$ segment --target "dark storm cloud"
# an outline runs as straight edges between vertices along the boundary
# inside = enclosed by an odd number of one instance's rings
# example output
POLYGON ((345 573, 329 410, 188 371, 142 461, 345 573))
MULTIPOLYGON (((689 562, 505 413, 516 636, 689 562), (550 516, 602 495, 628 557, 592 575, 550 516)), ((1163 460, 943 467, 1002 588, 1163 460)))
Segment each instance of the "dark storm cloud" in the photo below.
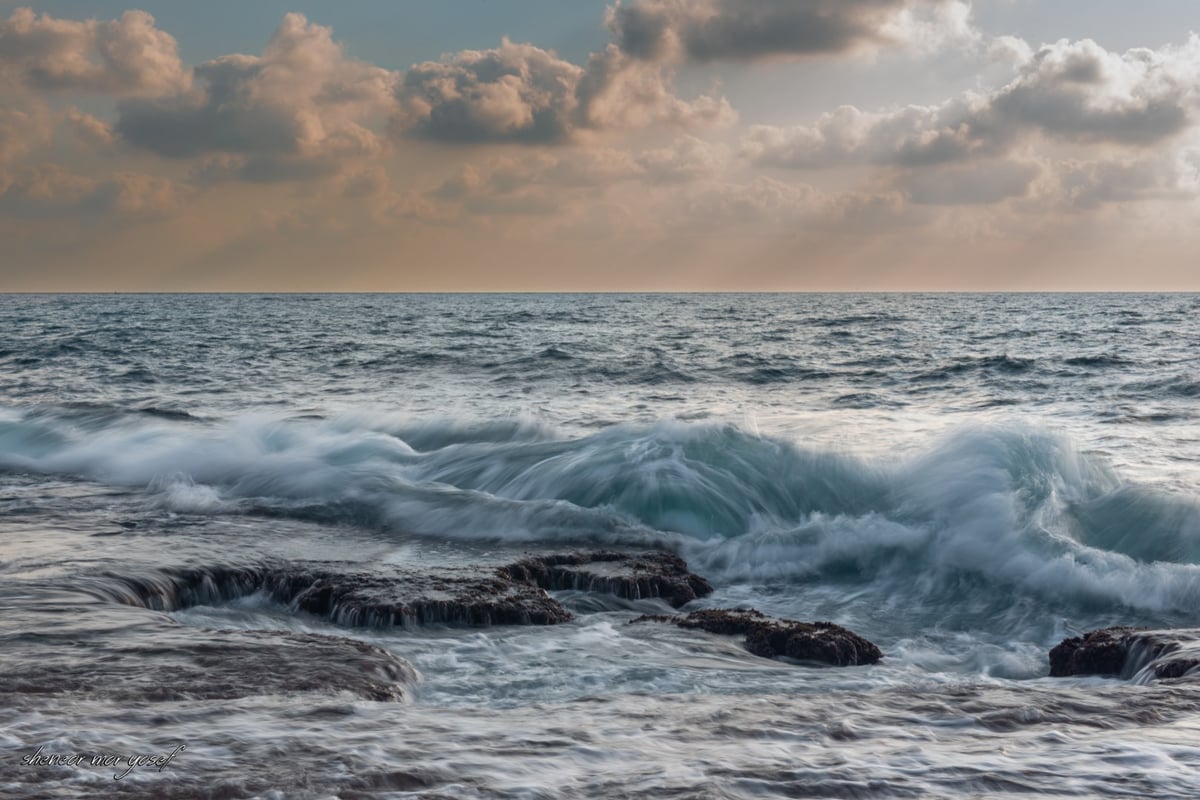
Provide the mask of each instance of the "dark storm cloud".
POLYGON ((868 44, 887 43, 903 38, 903 27, 897 25, 897 15, 909 12, 936 12, 957 4, 943 0, 738 0, 635 0, 627 4, 619 3, 608 10, 608 25, 618 46, 629 55, 646 60, 678 59, 702 62, 720 60, 751 60, 776 56, 811 56, 843 53, 868 44))

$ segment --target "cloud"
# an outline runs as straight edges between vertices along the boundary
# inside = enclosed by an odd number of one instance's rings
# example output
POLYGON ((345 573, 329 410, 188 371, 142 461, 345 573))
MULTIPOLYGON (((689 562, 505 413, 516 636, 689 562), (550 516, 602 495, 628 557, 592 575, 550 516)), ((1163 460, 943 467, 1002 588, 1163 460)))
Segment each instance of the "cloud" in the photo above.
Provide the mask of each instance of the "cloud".
POLYGON ((910 45, 928 49, 952 38, 975 36, 969 24, 969 4, 955 0, 756 0, 750 3, 739 0, 634 0, 628 5, 618 2, 607 11, 607 23, 617 46, 626 54, 646 61, 682 61, 753 60, 774 57, 829 56, 881 45, 910 45))
POLYGON ((1184 173, 1186 166, 1164 158, 1149 157, 1129 160, 1088 161, 1068 160, 1056 165, 1053 183, 1048 192, 1051 201, 1078 211, 1091 211, 1106 205, 1156 199, 1195 198, 1196 186, 1189 186, 1184 173))
POLYGON ((541 184, 571 188, 596 189, 635 178, 642 174, 642 169, 630 153, 621 149, 601 147, 587 147, 551 153, 534 154, 520 159, 505 158, 494 161, 488 172, 488 183, 498 190, 511 191, 527 184, 541 184))
POLYGON ((397 93, 403 112, 397 123, 399 127, 428 138, 461 142, 501 141, 552 142, 564 140, 572 128, 577 105, 575 90, 583 71, 580 67, 558 58, 554 53, 526 44, 515 44, 506 39, 499 48, 483 51, 463 51, 443 61, 417 64, 406 73, 397 93))
POLYGON ((155 96, 173 93, 188 88, 189 75, 179 58, 175 38, 157 28, 153 17, 142 11, 126 11, 120 19, 107 21, 56 19, 47 14, 38 15, 28 8, 17 8, 7 20, 0 21, 0 77, 19 86, 39 91, 57 91, 99 93, 122 96, 155 96))
POLYGON ((827 209, 827 197, 810 185, 783 182, 770 177, 760 176, 747 183, 708 182, 687 190, 675 211, 674 222, 679 226, 711 230, 727 225, 789 225, 812 218, 827 209))
POLYGON ((686 182, 714 177, 726 169, 729 159, 727 148, 685 134, 666 147, 645 151, 638 156, 637 163, 643 170, 645 178, 653 182, 668 183, 686 182))
POLYGON ((636 0, 628 5, 618 2, 608 9, 606 20, 615 41, 591 55, 583 68, 564 60, 551 51, 504 40, 499 48, 483 51, 470 50, 410 68, 397 93, 402 110, 394 127, 398 131, 446 142, 511 142, 559 144, 574 140, 579 132, 659 126, 688 130, 730 124, 738 118, 726 99, 709 92, 686 101, 675 93, 673 67, 686 61, 747 60, 777 56, 835 55, 870 45, 898 45, 929 49, 953 39, 972 40, 979 36, 969 23, 970 5, 960 0, 760 0, 752 4, 727 0, 636 0))
POLYGON ((560 144, 572 140, 579 131, 642 127, 652 125, 692 128, 728 123, 736 117, 725 100, 704 94, 690 101, 677 97, 671 85, 672 74, 664 67, 632 59, 613 45, 591 55, 584 68, 559 58, 555 53, 527 44, 515 44, 505 38, 500 47, 485 51, 465 50, 437 62, 427 62, 411 67, 397 89, 400 112, 392 125, 396 131, 445 142, 460 143, 515 142, 530 144, 560 144))
MULTIPOLYGON (((743 141, 742 153, 758 165, 810 169, 856 163, 911 167, 958 162, 1003 154, 1036 135, 1055 142, 1148 149, 1191 128, 1197 101, 1197 80, 1200 76, 1200 39, 1193 36, 1185 46, 1112 53, 1089 40, 1077 42, 1060 41, 1031 52, 1016 78, 1007 85, 990 93, 969 92, 938 106, 912 106, 891 112, 871 113, 847 105, 818 119, 814 125, 788 129, 768 126, 751 127, 743 141)), ((1007 55, 1019 54, 1021 49, 1008 42, 1003 46, 1007 55)))
POLYGON ((524 156, 494 158, 481 165, 464 164, 456 173, 426 193, 425 199, 442 205, 445 213, 463 212, 482 216, 519 214, 550 217, 559 215, 569 207, 596 200, 610 187, 640 178, 645 172, 630 153, 612 148, 595 147, 591 148, 569 148, 551 152, 534 152, 524 156))
POLYGON ((813 125, 791 128, 772 126, 752 126, 743 138, 741 148, 743 156, 760 166, 806 169, 817 169, 852 164, 911 166, 959 161, 975 155, 992 155, 1008 147, 1008 130, 996 130, 987 120, 987 99, 969 94, 940 106, 911 106, 892 112, 872 113, 848 105, 821 116, 813 125))
POLYGON ((687 130, 732 124, 738 118, 726 99, 710 94, 703 94, 692 100, 683 100, 676 95, 672 86, 673 74, 668 68, 631 57, 611 43, 602 51, 592 54, 577 90, 582 127, 597 129, 631 128, 660 125, 687 130))
POLYGON ((70 107, 62 114, 62 118, 80 143, 87 147, 101 150, 111 148, 118 140, 115 132, 110 124, 74 107, 70 107))
POLYGON ((120 171, 97 184, 91 199, 101 210, 115 212, 122 215, 149 217, 165 216, 184 204, 192 196, 192 189, 178 185, 169 179, 137 172, 120 171))
POLYGON ((1091 40, 1072 42, 1062 40, 1037 51, 1016 80, 991 98, 990 112, 1008 125, 1038 130, 1053 137, 1076 142, 1109 142, 1149 146, 1180 132, 1189 126, 1197 98, 1195 86, 1200 74, 1200 39, 1193 37, 1184 48, 1136 49, 1120 54, 1107 51, 1091 40))
POLYGON ((19 102, 6 100, 0 107, 0 165, 24 157, 51 136, 53 129, 53 120, 51 114, 44 104, 33 102, 19 102))
POLYGON ((598 147, 561 148, 550 152, 534 152, 518 157, 498 157, 479 165, 467 164, 425 194, 427 200, 458 205, 464 210, 475 213, 534 213, 552 216, 574 201, 598 200, 611 187, 636 183, 646 187, 673 186, 718 178, 729 163, 728 148, 684 134, 665 147, 634 152, 616 148, 598 147))
POLYGON ((982 163, 946 166, 935 169, 906 171, 896 178, 896 187, 917 204, 950 206, 990 204, 1026 195, 1034 182, 1043 172, 1037 163, 1002 160, 995 160, 982 163))
POLYGON ((0 175, 0 206, 6 213, 21 217, 37 217, 75 215, 95 215, 131 217, 155 217, 167 215, 187 201, 192 191, 165 178, 135 172, 119 171, 104 179, 96 179, 76 174, 58 164, 44 163, 18 168, 0 175))
POLYGON ((1002 35, 991 39, 987 46, 986 53, 990 60, 997 62, 1021 66, 1032 60, 1034 53, 1032 46, 1021 38, 1009 35, 1002 35))
POLYGON ((349 199, 356 199, 371 198, 380 196, 388 190, 390 182, 386 170, 378 163, 345 177, 342 183, 342 196, 349 199))
POLYGON ((659 125, 688 129, 730 122, 735 116, 726 101, 706 94, 687 101, 674 95, 670 69, 631 59, 613 47, 592 55, 585 66, 574 65, 548 50, 504 40, 498 49, 464 51, 396 73, 346 57, 329 28, 309 23, 301 14, 287 14, 261 56, 229 54, 197 66, 178 91, 160 96, 128 98, 119 103, 116 130, 128 144, 170 158, 210 157, 202 172, 207 180, 237 179, 262 182, 323 177, 339 173, 348 159, 376 157, 388 149, 388 137, 379 132, 386 122, 392 134, 463 144, 507 142, 558 144, 573 140, 579 132, 659 125))
POLYGON ((772 238, 801 236, 869 238, 892 229, 923 225, 929 217, 914 206, 903 192, 885 188, 878 191, 846 191, 830 190, 804 183, 794 183, 767 176, 759 176, 749 181, 719 180, 700 181, 688 186, 682 193, 659 196, 661 215, 670 228, 689 231, 697 235, 722 235, 729 229, 755 230, 772 238))
POLYGON ((19 168, 0 176, 0 202, 10 212, 26 209, 38 209, 71 208, 79 205, 95 188, 95 181, 74 174, 59 165, 49 164, 41 164, 33 166, 19 168))
POLYGON ((310 24, 301 14, 287 14, 261 56, 226 55, 194 68, 197 86, 190 91, 164 98, 128 100, 119 104, 117 130, 130 145, 175 159, 216 153, 232 157, 220 162, 228 176, 261 182, 323 176, 337 172, 346 160, 380 155, 387 143, 372 127, 392 111, 393 74, 381 68, 347 58, 327 27, 310 24))

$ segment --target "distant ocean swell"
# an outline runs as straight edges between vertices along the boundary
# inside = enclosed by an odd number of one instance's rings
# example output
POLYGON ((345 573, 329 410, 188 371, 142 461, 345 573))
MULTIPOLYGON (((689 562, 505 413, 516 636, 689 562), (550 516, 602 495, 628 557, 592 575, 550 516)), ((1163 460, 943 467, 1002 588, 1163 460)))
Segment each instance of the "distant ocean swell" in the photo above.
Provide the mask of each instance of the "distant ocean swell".
POLYGON ((702 573, 725 585, 839 587, 849 604, 908 603, 941 608, 952 626, 955 609, 969 611, 961 624, 970 626, 1020 605, 1098 614, 1179 615, 1200 605, 1200 502, 1129 483, 1097 459, 1083 454, 1065 437, 1023 426, 963 427, 915 456, 871 461, 748 432, 735 426, 666 421, 651 425, 615 425, 586 436, 567 436, 550 427, 522 420, 416 422, 384 414, 359 413, 325 418, 286 418, 255 413, 209 422, 178 414, 111 413, 93 408, 10 408, 0 415, 0 468, 10 471, 79 476, 110 485, 150 488, 151 502, 180 513, 281 515, 428 536, 559 545, 608 543, 665 545, 681 553, 702 573))

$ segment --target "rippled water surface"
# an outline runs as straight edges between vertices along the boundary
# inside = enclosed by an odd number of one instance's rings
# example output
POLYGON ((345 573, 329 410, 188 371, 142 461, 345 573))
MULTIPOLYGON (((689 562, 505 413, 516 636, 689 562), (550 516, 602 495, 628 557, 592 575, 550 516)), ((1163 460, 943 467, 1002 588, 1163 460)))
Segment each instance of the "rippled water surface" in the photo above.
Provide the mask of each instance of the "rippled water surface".
POLYGON ((1048 678, 1047 650, 1066 636, 1110 624, 1200 628, 1200 298, 1189 295, 465 295, 243 296, 0 296, 0 694, 0 795, 18 797, 826 797, 1200 797, 1200 682, 1048 678), (877 642, 885 656, 878 666, 832 669, 759 659, 729 638, 628 621, 668 610, 659 600, 623 601, 575 592, 556 593, 576 620, 550 627, 347 628, 256 595, 173 610, 121 606, 111 586, 173 568, 292 561, 423 571, 499 564, 523 554, 602 546, 674 550, 716 588, 692 607, 753 607, 778 616, 836 621, 877 642), (117 782, 105 767, 21 763, 29 753, 166 753, 187 745, 163 770, 141 765, 117 782), (387 656, 416 669, 398 697, 379 698, 347 676, 385 669, 387 656))

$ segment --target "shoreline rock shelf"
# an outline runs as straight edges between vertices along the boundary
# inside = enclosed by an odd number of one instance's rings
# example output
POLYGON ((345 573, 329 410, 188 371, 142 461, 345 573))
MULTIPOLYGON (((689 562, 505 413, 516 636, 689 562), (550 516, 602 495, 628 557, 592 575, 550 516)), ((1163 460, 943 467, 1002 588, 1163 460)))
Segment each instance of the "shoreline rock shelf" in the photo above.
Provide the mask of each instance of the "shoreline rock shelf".
MULTIPOLYGON (((259 593, 293 610, 321 616, 343 627, 412 627, 442 625, 473 627, 499 625, 557 625, 575 618, 549 591, 572 590, 607 594, 630 600, 657 599, 675 609, 714 592, 711 583, 690 571, 685 561, 670 553, 598 551, 529 556, 499 567, 461 567, 424 570, 383 568, 333 562, 280 562, 243 566, 184 567, 152 570, 138 574, 92 576, 76 587, 104 601, 159 611, 175 611, 199 605, 218 605, 259 593)), ((682 628, 743 637, 746 650, 761 657, 844 666, 874 664, 883 657, 877 645, 831 622, 803 622, 769 617, 755 610, 703 609, 682 616, 646 615, 632 622, 669 622, 682 628)))
POLYGON ((221 565, 154 570, 132 575, 109 574, 87 578, 81 588, 104 600, 161 611, 175 611, 199 605, 217 605, 258 593, 290 608, 319 616, 346 627, 371 627, 441 625, 468 626, 513 625, 553 625, 571 621, 575 616, 547 592, 577 590, 610 594, 632 600, 659 598, 676 608, 712 592, 710 583, 689 571, 685 561, 669 553, 600 551, 531 556, 501 567, 466 567, 425 570, 363 569, 358 564, 282 562, 242 566, 221 565))
POLYGON ((847 629, 829 622, 808 623, 769 617, 754 609, 744 610, 704 609, 682 616, 648 615, 635 619, 630 623, 653 622, 671 623, 685 629, 695 629, 721 635, 744 635, 744 647, 754 655, 776 659, 783 657, 800 661, 818 662, 836 666, 853 666, 879 663, 883 654, 876 645, 847 629))
POLYGON ((91 581, 90 592, 105 599, 159 611, 175 611, 199 605, 218 605, 258 593, 295 610, 319 616, 345 627, 410 627, 434 624, 469 626, 504 625, 550 625, 570 621, 573 616, 543 590, 531 584, 514 582, 479 570, 449 570, 438 572, 395 571, 387 572, 340 569, 341 565, 284 563, 241 567, 215 566, 165 570, 136 576, 110 575, 91 581))
POLYGON ((82 657, 71 648, 38 660, 14 658, 14 663, 27 665, 0 670, 0 701, 28 695, 69 695, 127 703, 191 701, 235 701, 256 695, 346 692, 360 699, 381 702, 408 702, 419 675, 408 661, 376 645, 338 636, 267 630, 215 630, 181 625, 154 618, 115 618, 100 609, 90 633, 88 656, 82 657))

